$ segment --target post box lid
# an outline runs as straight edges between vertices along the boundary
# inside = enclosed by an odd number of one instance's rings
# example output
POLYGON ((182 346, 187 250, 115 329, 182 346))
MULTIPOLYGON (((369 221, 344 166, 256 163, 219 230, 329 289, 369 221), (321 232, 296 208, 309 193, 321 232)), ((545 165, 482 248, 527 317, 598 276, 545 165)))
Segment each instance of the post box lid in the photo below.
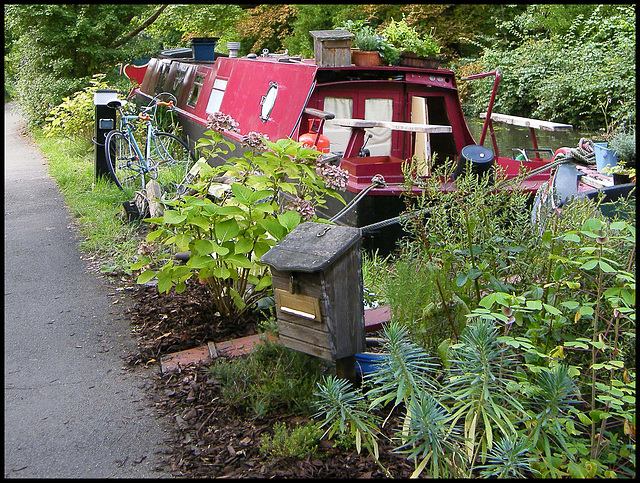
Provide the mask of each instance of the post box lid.
POLYGON ((306 222, 299 225, 269 251, 261 257, 261 262, 279 271, 290 271, 313 272, 322 270, 329 266, 361 238, 361 229, 357 228, 312 222, 306 222))
POLYGON ((317 31, 316 30, 312 31, 309 31, 310 35, 315 39, 322 41, 327 40, 337 40, 352 39, 356 37, 352 32, 345 30, 321 30, 317 31))

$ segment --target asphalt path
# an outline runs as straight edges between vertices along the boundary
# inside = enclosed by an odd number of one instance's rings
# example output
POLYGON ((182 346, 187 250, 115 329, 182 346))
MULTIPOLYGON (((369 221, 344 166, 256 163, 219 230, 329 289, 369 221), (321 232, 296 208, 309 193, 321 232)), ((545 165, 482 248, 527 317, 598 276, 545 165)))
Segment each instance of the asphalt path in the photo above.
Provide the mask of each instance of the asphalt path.
POLYGON ((134 350, 135 345, 125 313, 127 298, 82 259, 71 216, 39 150, 23 133, 24 123, 12 104, 5 104, 5 148, 4 171, 5 180, 4 291, 4 456, 5 478, 158 478, 171 476, 162 463, 169 431, 156 416, 146 388, 151 384, 151 369, 127 370, 122 356, 134 350))

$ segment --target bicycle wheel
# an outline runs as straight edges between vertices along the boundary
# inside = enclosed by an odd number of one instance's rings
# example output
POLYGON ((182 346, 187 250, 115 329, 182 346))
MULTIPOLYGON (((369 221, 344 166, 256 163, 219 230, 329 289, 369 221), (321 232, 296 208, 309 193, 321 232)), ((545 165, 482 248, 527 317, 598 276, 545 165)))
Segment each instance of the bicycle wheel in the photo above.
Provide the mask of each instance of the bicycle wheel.
POLYGON ((176 197, 177 193, 177 189, 195 162, 195 157, 190 151, 186 143, 176 136, 168 133, 158 132, 153 135, 151 143, 151 153, 147 153, 147 160, 151 176, 156 179, 163 188, 164 192, 164 199, 170 200, 176 197))
POLYGON ((138 189, 144 188, 144 184, 142 175, 142 171, 135 151, 130 140, 122 131, 109 131, 105 139, 105 152, 107 163, 114 181, 120 189, 134 191, 138 189))

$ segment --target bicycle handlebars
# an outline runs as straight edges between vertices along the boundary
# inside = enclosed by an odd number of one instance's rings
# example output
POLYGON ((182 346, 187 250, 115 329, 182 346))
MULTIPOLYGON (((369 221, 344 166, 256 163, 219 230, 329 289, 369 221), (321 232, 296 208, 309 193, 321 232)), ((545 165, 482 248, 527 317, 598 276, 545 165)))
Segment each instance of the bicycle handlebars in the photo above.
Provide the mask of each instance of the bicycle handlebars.
POLYGON ((121 116, 125 121, 137 119, 141 121, 151 121, 153 117, 149 115, 148 112, 155 109, 158 105, 166 106, 170 109, 174 108, 174 101, 172 100, 168 102, 158 100, 157 96, 152 100, 156 102, 151 105, 145 107, 141 107, 141 112, 136 116, 124 115, 121 108, 126 101, 122 101, 118 99, 109 102, 107 106, 118 110, 121 116))

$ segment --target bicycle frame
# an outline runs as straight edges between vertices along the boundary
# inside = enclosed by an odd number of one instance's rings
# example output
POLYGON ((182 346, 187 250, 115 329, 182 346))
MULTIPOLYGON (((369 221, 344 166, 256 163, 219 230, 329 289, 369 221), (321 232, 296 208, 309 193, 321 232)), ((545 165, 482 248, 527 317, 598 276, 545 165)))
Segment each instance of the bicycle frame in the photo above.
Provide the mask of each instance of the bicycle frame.
POLYGON ((145 118, 138 115, 124 115, 119 108, 120 114, 120 125, 119 130, 127 135, 135 152, 136 158, 135 163, 132 163, 131 168, 143 174, 151 171, 148 162, 148 153, 150 153, 152 136, 153 136, 154 127, 149 116, 145 118), (135 121, 136 120, 144 120, 147 132, 146 137, 145 154, 143 154, 133 133, 137 129, 131 121, 135 121))
MULTIPOLYGON (((162 161, 151 167, 149 161, 149 157, 152 150, 152 142, 155 142, 155 135, 158 130, 153 124, 152 120, 154 119, 157 106, 161 105, 173 107, 173 102, 166 102, 156 101, 153 108, 153 115, 150 115, 146 112, 141 112, 136 115, 125 115, 122 111, 121 106, 116 107, 120 114, 119 131, 126 135, 130 142, 133 148, 137 160, 131 160, 129 167, 133 170, 143 175, 146 173, 151 173, 162 161), (146 138, 144 155, 138 142, 133 134, 137 129, 133 122, 137 120, 143 121, 146 128, 146 138)), ((163 152, 170 157, 163 145, 160 143, 163 152)), ((160 152, 157 145, 156 149, 160 152)), ((150 110, 150 106, 146 110, 150 110)))
POLYGON ((192 156, 187 145, 179 138, 173 134, 160 131, 154 123, 158 106, 167 106, 171 111, 174 105, 174 98, 169 103, 155 99, 146 107, 141 108, 137 115, 128 115, 124 113, 122 108, 124 102, 114 101, 108 105, 117 110, 120 116, 118 128, 108 133, 105 145, 106 156, 111 160, 110 170, 119 186, 124 189, 123 183, 131 188, 139 184, 143 190, 149 177, 157 181, 169 192, 172 188, 166 187, 180 185, 191 164, 192 156), (140 131, 140 136, 146 133, 146 139, 137 138, 134 134, 140 126, 133 123, 138 120, 144 125, 145 131, 140 131), (117 153, 112 153, 113 149, 117 149, 117 153))

